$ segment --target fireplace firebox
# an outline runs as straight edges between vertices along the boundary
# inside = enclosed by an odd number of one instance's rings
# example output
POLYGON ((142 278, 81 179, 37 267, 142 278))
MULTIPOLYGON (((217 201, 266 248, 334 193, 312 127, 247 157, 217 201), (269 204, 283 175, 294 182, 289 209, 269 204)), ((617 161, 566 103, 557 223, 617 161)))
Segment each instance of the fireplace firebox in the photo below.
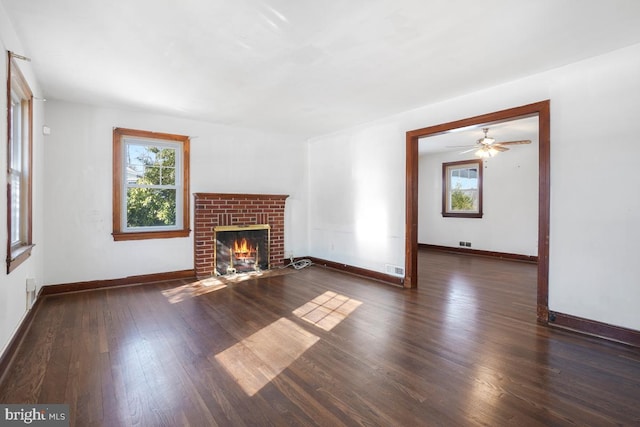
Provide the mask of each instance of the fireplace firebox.
POLYGON ((214 253, 215 275, 221 275, 268 270, 270 266, 270 255, 269 251, 270 235, 270 225, 265 224, 242 226, 214 226, 214 236, 215 248, 214 253))

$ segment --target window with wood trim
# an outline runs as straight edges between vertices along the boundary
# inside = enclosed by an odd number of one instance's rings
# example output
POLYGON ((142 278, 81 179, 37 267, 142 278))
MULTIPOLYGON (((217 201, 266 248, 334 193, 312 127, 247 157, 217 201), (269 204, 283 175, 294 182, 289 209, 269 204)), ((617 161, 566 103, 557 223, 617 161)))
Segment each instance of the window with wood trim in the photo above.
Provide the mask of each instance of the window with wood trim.
POLYGON ((442 217, 482 218, 483 214, 482 209, 482 200, 483 186, 482 175, 483 167, 481 159, 443 163, 443 178, 442 186, 443 190, 442 213, 442 217))
POLYGON ((33 111, 32 107, 33 95, 11 52, 8 52, 7 114, 8 120, 7 169, 7 227, 8 231, 7 252, 7 275, 29 257, 33 248, 32 235, 32 143, 33 111))
POLYGON ((162 238, 185 237, 189 235, 189 137, 185 136, 121 128, 115 128, 113 132, 113 236, 115 241, 162 238))

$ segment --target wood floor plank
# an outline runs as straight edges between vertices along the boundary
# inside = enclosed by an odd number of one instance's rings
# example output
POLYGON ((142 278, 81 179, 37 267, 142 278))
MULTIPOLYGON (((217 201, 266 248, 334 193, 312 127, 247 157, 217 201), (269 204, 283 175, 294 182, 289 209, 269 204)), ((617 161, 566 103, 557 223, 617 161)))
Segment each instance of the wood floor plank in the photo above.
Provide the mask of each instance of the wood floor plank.
POLYGON ((536 266, 527 263, 423 250, 419 254, 419 288, 408 290, 315 266, 235 283, 219 284, 182 280, 47 296, 0 387, 0 403, 69 403, 72 426, 184 426, 341 425, 345 426, 484 425, 640 425, 640 349, 542 326, 536 322, 536 266))

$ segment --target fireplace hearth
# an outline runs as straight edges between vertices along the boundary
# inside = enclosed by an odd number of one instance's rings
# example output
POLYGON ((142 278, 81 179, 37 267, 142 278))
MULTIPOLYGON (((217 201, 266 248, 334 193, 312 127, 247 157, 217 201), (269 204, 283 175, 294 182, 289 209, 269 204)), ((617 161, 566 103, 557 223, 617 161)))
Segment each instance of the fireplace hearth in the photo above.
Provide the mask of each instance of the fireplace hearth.
MULTIPOLYGON (((258 267, 262 269, 273 269, 284 265, 284 225, 285 201, 288 195, 256 194, 208 193, 194 193, 195 202, 194 265, 196 276, 200 279, 226 273, 227 266, 223 267, 223 272, 217 272, 214 256, 218 251, 214 228, 221 226, 233 226, 242 227, 264 225, 270 225, 268 244, 259 244, 260 251, 269 249, 265 254, 258 253, 258 267), (265 267, 259 265, 263 262, 267 263, 265 267)), ((255 262, 248 259, 249 255, 242 255, 247 268, 255 262)))

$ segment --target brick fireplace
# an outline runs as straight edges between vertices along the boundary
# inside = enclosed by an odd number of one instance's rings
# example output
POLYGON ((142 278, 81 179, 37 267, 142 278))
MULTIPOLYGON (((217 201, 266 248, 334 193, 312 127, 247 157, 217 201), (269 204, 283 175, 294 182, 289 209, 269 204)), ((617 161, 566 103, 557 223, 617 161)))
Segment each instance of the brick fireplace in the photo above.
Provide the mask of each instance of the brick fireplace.
POLYGON ((215 193, 195 193, 195 231, 194 246, 195 272, 198 279, 214 275, 214 227, 221 226, 244 226, 262 224, 269 224, 271 228, 270 235, 270 242, 269 261, 272 268, 284 265, 284 212, 287 195, 239 194, 215 193))

